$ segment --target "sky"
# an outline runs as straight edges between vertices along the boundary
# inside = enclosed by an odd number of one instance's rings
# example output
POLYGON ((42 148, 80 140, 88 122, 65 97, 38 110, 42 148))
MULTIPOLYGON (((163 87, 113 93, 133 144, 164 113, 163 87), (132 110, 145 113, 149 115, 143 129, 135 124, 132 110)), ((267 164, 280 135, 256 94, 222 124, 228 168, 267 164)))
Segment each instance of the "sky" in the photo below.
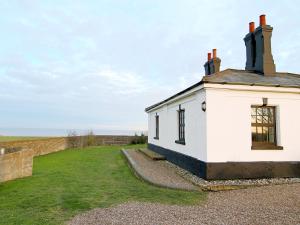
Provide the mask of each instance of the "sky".
POLYGON ((54 0, 9 0, 0 2, 1 17, 0 22, 1 35, 0 52, 0 128, 94 129, 108 131, 147 131, 147 114, 143 111, 146 107, 166 98, 187 87, 201 80, 204 73, 203 65, 207 57, 207 52, 216 47, 221 61, 221 70, 228 68, 245 69, 245 47, 243 39, 248 31, 248 22, 253 21, 258 25, 260 14, 266 14, 267 24, 273 26, 272 49, 277 71, 300 73, 300 28, 300 1, 254 1, 244 1, 230 0, 226 1, 176 0, 54 0))

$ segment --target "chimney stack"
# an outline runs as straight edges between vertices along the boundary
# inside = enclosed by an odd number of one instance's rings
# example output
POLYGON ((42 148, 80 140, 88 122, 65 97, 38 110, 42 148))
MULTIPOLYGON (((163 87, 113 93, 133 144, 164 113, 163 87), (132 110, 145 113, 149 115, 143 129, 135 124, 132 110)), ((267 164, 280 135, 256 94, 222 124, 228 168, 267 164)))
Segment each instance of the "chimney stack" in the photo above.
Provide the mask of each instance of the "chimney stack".
POLYGON ((260 15, 260 26, 265 26, 266 24, 266 18, 264 14, 262 15, 260 15))
POLYGON ((253 33, 255 30, 255 23, 254 22, 250 22, 249 25, 249 33, 253 33))
POLYGON ((213 74, 220 71, 220 65, 221 61, 220 58, 217 57, 217 49, 213 49, 213 57, 211 61, 210 59, 209 65, 211 74, 213 74))
POLYGON ((207 61, 204 65, 205 71, 205 75, 210 75, 220 71, 220 65, 221 61, 217 56, 217 50, 215 49, 213 49, 213 58, 211 58, 212 53, 208 53, 207 57, 207 61))
POLYGON ((205 75, 210 75, 211 74, 210 71, 209 63, 211 59, 211 53, 208 53, 207 56, 207 61, 204 65, 205 71, 205 75))
POLYGON ((208 53, 208 57, 207 61, 210 61, 211 59, 211 53, 208 53))
POLYGON ((276 73, 275 66, 272 54, 271 44, 271 40, 272 32, 273 28, 269 25, 266 24, 266 15, 261 15, 259 19, 260 24, 261 25, 254 30, 254 22, 249 23, 249 32, 244 39, 246 47, 246 65, 245 69, 258 72, 264 75, 273 75, 276 73))
POLYGON ((213 50, 213 58, 215 59, 217 56, 217 52, 216 51, 218 50, 214 49, 213 50))
POLYGON ((249 33, 245 36, 244 40, 246 47, 246 64, 245 69, 248 70, 255 70, 255 66, 256 50, 256 45, 254 33, 255 29, 255 24, 254 22, 250 22, 249 25, 249 33))
POLYGON ((260 26, 256 28, 255 32, 254 33, 255 35, 256 47, 255 70, 264 74, 265 75, 274 75, 276 72, 275 66, 272 54, 271 44, 271 40, 273 28, 269 25, 266 25, 266 19, 265 15, 261 15, 260 18, 260 26))

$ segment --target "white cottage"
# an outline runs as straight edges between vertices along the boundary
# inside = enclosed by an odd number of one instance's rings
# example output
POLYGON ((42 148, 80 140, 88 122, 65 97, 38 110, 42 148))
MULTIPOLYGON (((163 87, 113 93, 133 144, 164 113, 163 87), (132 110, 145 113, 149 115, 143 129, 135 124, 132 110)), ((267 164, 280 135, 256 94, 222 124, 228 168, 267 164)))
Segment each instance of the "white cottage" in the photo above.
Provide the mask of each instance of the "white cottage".
POLYGON ((274 177, 300 177, 300 75, 296 74, 276 72, 271 49, 271 37, 273 28, 266 24, 265 15, 260 15, 260 25, 255 29, 253 21, 249 25, 249 32, 244 39, 246 47, 246 65, 245 70, 229 69, 219 71, 221 60, 217 57, 215 48, 213 52, 213 59, 208 53, 208 60, 205 64, 205 75, 201 81, 186 89, 164 100, 145 109, 148 114, 148 148, 164 156, 170 161, 200 177, 207 179, 267 178, 274 177))

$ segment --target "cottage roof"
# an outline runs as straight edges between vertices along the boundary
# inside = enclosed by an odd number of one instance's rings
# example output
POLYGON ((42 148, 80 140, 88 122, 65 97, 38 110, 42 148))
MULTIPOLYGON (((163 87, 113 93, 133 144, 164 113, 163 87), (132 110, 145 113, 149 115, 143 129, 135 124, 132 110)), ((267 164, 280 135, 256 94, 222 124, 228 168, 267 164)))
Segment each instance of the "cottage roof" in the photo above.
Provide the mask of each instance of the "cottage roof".
POLYGON ((300 74, 295 74, 282 72, 282 73, 277 72, 271 76, 267 76, 251 71, 243 70, 229 69, 225 70, 209 76, 204 76, 202 80, 205 83, 209 83, 232 84, 246 85, 257 86, 264 86, 285 87, 300 88, 300 74))
POLYGON ((294 88, 300 88, 300 74, 296 74, 284 72, 277 72, 271 76, 266 76, 262 74, 256 72, 244 70, 230 69, 224 70, 211 75, 207 75, 203 77, 201 81, 166 99, 162 101, 150 106, 145 109, 146 112, 183 94, 191 90, 200 85, 205 83, 220 84, 238 85, 259 86, 277 87, 294 88))

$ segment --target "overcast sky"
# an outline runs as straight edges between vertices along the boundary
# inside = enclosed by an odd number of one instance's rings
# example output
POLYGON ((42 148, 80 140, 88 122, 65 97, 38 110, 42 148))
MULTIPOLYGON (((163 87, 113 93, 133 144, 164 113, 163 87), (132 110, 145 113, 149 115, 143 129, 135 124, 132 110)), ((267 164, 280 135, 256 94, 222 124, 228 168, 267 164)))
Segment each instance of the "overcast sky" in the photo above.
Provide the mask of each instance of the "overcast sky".
POLYGON ((204 72, 203 65, 211 48, 218 48, 218 55, 222 60, 221 69, 232 68, 245 68, 245 49, 243 38, 248 30, 248 24, 251 20, 258 24, 260 14, 267 14, 267 23, 274 27, 272 40, 273 54, 277 70, 300 73, 300 15, 300 1, 253 1, 148 0, 48 0, 2 0, 0 4, 1 13, 0 26, 0 102, 1 106, 0 127, 35 128, 90 129, 121 130, 147 130, 147 118, 144 108, 173 94, 201 80, 204 72))

